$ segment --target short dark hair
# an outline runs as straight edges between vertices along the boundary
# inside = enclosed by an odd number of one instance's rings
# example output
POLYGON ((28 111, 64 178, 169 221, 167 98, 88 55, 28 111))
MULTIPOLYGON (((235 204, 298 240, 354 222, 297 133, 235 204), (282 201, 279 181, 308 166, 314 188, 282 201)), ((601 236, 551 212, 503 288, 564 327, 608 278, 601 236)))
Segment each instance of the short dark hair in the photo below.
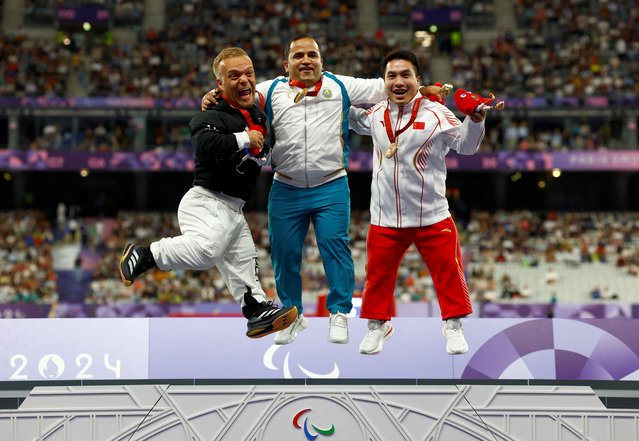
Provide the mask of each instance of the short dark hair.
POLYGON ((311 35, 303 33, 304 34, 298 34, 293 37, 284 48, 284 59, 288 59, 290 52, 290 48, 292 44, 296 41, 307 38, 315 41, 315 40, 311 35))
POLYGON ((414 66, 415 73, 418 78, 420 75, 420 68, 418 60, 416 56, 413 52, 406 50, 399 49, 391 52, 386 55, 383 60, 382 65, 382 76, 384 79, 387 64, 394 60, 405 60, 409 62, 414 66))

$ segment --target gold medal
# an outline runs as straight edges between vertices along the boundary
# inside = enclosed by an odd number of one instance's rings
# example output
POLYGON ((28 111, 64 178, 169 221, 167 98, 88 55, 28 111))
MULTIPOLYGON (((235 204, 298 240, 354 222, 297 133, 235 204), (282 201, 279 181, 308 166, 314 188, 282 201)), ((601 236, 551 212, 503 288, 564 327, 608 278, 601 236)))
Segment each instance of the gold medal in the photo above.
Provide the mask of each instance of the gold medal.
POLYGON ((390 158, 396 154, 398 147, 396 142, 394 142, 390 144, 386 152, 385 151, 385 156, 386 158, 390 158))
POLYGON ((307 94, 307 88, 303 88, 294 98, 294 103, 299 103, 307 94))

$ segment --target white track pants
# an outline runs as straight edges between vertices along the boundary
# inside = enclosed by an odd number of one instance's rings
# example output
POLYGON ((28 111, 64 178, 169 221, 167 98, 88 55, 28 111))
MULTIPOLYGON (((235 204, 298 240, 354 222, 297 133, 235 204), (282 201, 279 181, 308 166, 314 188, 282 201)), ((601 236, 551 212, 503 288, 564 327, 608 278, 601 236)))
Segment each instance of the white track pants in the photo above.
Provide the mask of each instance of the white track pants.
POLYGON ((254 298, 259 302, 265 301, 265 295, 258 278, 257 253, 249 227, 242 213, 243 202, 239 199, 229 197, 215 193, 196 185, 183 196, 178 209, 178 222, 182 235, 171 238, 164 238, 152 243, 150 247, 158 268, 162 270, 205 270, 217 267, 234 299, 244 307, 243 297, 250 287, 254 298))

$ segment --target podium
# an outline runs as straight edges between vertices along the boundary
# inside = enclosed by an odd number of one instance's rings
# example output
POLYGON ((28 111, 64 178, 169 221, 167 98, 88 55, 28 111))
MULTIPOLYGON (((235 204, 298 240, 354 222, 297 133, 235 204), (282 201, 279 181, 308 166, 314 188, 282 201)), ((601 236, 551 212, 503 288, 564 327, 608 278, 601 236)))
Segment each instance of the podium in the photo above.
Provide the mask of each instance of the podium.
POLYGON ((464 319, 464 327, 470 350, 466 355, 447 355, 439 319, 394 318, 395 333, 378 356, 359 355, 357 347, 366 330, 366 321, 355 317, 349 320, 350 343, 342 345, 327 343, 328 318, 318 317, 290 345, 275 346, 271 335, 257 340, 245 337, 246 320, 233 318, 26 319, 1 321, 0 388, 4 410, 0 410, 0 432, 7 441, 38 440, 82 441, 113 440, 349 440, 582 440, 638 440, 639 364, 638 322, 631 320, 508 319, 464 319))

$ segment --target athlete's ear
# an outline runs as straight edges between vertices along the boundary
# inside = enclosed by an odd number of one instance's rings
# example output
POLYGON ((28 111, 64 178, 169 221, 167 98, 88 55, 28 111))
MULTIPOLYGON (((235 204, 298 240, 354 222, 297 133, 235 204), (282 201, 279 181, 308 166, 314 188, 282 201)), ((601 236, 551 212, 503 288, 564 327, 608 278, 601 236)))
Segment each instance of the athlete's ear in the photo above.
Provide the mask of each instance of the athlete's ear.
POLYGON ((283 62, 283 66, 285 70, 286 73, 290 72, 289 71, 289 65, 288 60, 284 60, 283 62))
POLYGON ((221 90, 222 83, 221 79, 217 78, 219 79, 216 79, 216 83, 219 89, 220 88, 221 90))

